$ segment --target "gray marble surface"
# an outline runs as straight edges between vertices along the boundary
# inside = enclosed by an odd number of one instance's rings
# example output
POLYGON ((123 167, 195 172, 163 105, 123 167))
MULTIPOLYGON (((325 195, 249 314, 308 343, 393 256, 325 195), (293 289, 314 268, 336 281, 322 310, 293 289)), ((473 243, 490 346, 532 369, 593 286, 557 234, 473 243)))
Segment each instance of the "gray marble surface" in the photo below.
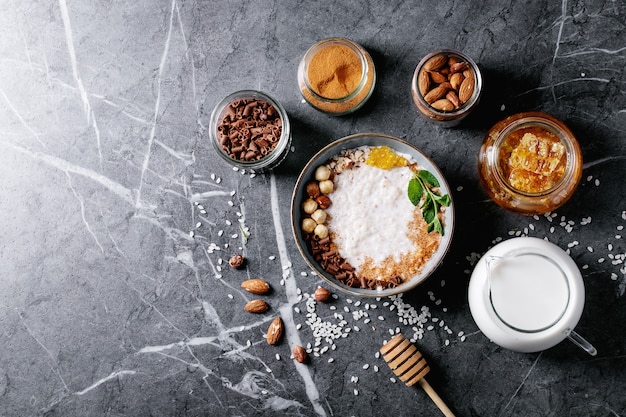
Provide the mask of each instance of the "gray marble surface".
POLYGON ((432 367, 428 380, 458 416, 626 416, 625 257, 626 93, 626 5, 620 0, 514 2, 486 1, 395 2, 379 1, 73 1, 4 0, 0 5, 0 405, 1 416, 282 416, 436 416, 441 414, 421 389, 397 383, 376 350, 397 329, 410 336, 415 331, 398 320, 400 307, 427 308, 430 316, 418 345, 432 367), (430 155, 446 176, 454 192, 458 220, 452 247, 441 268, 417 289, 392 300, 359 300, 341 295, 332 303, 313 307, 321 321, 342 327, 346 337, 322 343, 304 366, 289 359, 291 346, 316 342, 307 320, 307 296, 322 282, 311 274, 293 242, 289 214, 290 196, 300 168, 321 146, 346 135, 368 130, 402 137, 430 155), (479 331, 468 310, 467 285, 474 261, 497 240, 521 234, 546 238, 569 251, 582 272, 588 299, 578 328, 599 350, 593 358, 566 341, 540 353, 520 354, 497 347, 479 331), (539 109, 562 119, 581 142, 585 163, 583 178, 574 198, 547 220, 506 213, 489 200, 479 184, 476 167, 479 145, 491 125, 508 114, 539 109), (285 106, 293 125, 293 148, 283 165, 267 175, 233 170, 214 155, 206 131, 211 110, 223 96, 246 87, 271 93, 285 106), (296 85, 296 67, 305 50, 317 40, 342 35, 362 44, 373 55, 379 76, 374 94, 364 109, 337 119, 318 112, 302 101, 296 85), (421 57, 438 48, 455 48, 472 56, 484 72, 485 91, 479 109, 457 129, 442 129, 418 117, 410 98, 410 78, 421 57), (254 277, 266 278, 274 289, 267 298, 272 310, 261 316, 244 313, 243 306, 252 296, 239 288, 242 280, 254 277), (286 337, 279 346, 267 346, 263 336, 276 314, 285 320, 286 337), (248 258, 245 270, 233 271, 223 262, 236 251, 248 258))

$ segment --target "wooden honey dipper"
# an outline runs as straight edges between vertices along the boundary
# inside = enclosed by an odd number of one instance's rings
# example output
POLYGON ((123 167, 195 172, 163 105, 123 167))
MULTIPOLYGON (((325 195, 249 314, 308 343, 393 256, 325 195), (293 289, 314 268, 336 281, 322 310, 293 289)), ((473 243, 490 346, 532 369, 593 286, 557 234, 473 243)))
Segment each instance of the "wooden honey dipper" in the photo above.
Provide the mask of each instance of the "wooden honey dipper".
POLYGON ((413 344, 400 333, 399 333, 379 349, 384 359, 396 376, 408 386, 418 383, 442 412, 446 417, 454 417, 453 413, 426 380, 424 377, 430 370, 426 360, 413 344))

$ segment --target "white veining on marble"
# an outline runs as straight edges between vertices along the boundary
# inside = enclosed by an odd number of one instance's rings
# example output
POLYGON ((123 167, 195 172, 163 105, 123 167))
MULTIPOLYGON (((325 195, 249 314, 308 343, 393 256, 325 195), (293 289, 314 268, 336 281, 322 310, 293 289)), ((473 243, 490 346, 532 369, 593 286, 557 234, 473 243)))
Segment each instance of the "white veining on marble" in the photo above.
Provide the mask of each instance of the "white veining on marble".
POLYGON ((103 384, 111 380, 117 379, 123 376, 128 375, 135 375, 137 372, 133 370, 123 370, 119 371, 115 371, 103 378, 95 382, 89 386, 80 391, 75 392, 74 394, 80 396, 84 395, 103 384))
POLYGON ((65 32, 66 42, 72 69, 72 73, 78 89, 83 106, 83 110, 87 118, 87 122, 93 127, 96 139, 96 143, 100 162, 100 166, 102 169, 103 158, 100 140, 100 130, 99 130, 95 114, 89 100, 89 96, 86 89, 83 84, 78 67, 78 64, 75 49, 69 13, 66 2, 65 0, 59 0, 59 4, 65 32))
POLYGON ((501 410, 500 415, 502 415, 506 411, 522 388, 526 383, 531 374, 535 368, 541 357, 544 352, 540 352, 526 374, 523 378, 520 384, 515 391, 509 400, 501 410))
POLYGON ((274 318, 270 316, 261 318, 255 322, 239 326, 228 328, 223 324, 218 312, 212 304, 203 300, 202 305, 206 321, 215 329, 215 334, 211 336, 202 336, 187 338, 180 341, 164 345, 143 346, 136 354, 158 354, 198 369, 205 373, 204 380, 211 376, 220 379, 223 386, 248 397, 256 399, 263 399, 265 404, 264 408, 276 411, 280 411, 292 406, 303 407, 299 402, 284 398, 274 393, 270 385, 277 385, 281 390, 285 390, 281 383, 275 379, 269 365, 259 357, 251 354, 247 351, 254 344, 241 345, 233 335, 239 335, 247 331, 253 330, 265 325, 274 318), (266 372, 255 370, 249 370, 244 374, 239 382, 234 383, 227 377, 217 375, 208 367, 201 363, 200 359, 192 352, 191 347, 215 346, 222 351, 220 357, 239 363, 244 360, 258 362, 266 372), (195 362, 188 361, 174 353, 168 353, 174 350, 182 353, 186 352, 194 358, 195 362))
POLYGON ((43 344, 30 328, 27 324, 21 312, 18 312, 18 315, 24 327, 32 338, 44 351, 50 360, 50 365, 49 365, 54 372, 56 374, 67 392, 69 389, 66 382, 61 374, 57 361, 54 354, 43 344))
POLYGON ((35 131, 24 119, 23 117, 10 100, 2 88, 0 88, 0 93, 6 102, 9 108, 18 119, 23 126, 33 135, 42 147, 47 148, 47 147, 41 139, 40 134, 35 131))
MULTIPOLYGON (((286 327, 286 338, 292 351, 296 345, 302 345, 299 334, 293 319, 293 305, 298 303, 297 285, 293 272, 289 267, 289 275, 285 281, 285 291, 287 298, 287 302, 282 304, 280 308, 281 316, 286 327)), ((272 173, 270 177, 270 196, 271 208, 280 260, 282 265, 291 265, 281 222, 280 208, 275 175, 272 173)), ((307 394, 317 414, 321 416, 326 416, 326 412, 320 403, 320 398, 319 393, 312 376, 310 370, 306 365, 300 364, 294 361, 294 365, 305 384, 307 394)))
POLYGON ((99 248, 102 253, 105 252, 103 247, 95 233, 93 231, 86 217, 85 208, 85 204, 82 196, 78 193, 73 185, 72 180, 70 173, 66 171, 66 175, 68 183, 68 186, 78 201, 80 206, 81 217, 87 231, 93 238, 96 244, 99 248))
POLYGON ((167 33, 156 78, 156 96, 154 106, 153 114, 148 142, 141 169, 138 188, 135 205, 138 209, 140 206, 141 198, 144 182, 144 178, 145 174, 148 169, 152 152, 152 148, 156 137, 156 131, 160 117, 160 106, 162 91, 161 89, 162 85, 164 68, 168 58, 169 51, 173 27, 174 17, 174 12, 176 5, 176 0, 172 0, 170 11, 167 33))
POLYGON ((31 158, 42 162, 49 166, 64 172, 80 175, 97 183, 104 187, 127 203, 134 205, 133 194, 131 190, 103 175, 90 169, 77 165, 58 157, 48 154, 36 151, 4 141, 3 144, 31 158))

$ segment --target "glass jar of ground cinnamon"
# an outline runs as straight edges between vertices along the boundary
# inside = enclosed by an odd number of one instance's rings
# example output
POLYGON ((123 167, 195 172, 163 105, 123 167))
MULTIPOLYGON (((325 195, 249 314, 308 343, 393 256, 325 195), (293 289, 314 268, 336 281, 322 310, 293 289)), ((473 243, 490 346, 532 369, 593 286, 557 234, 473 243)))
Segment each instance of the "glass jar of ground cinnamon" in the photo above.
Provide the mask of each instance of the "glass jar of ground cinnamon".
POLYGON ((495 124, 489 131, 482 144, 479 156, 479 174, 481 182, 488 194, 498 205, 515 212, 528 215, 540 214, 552 211, 564 204, 573 194, 581 178, 583 162, 580 146, 570 129, 561 121, 543 112, 525 112, 510 116, 495 124))
POLYGON ((308 103, 315 108, 330 115, 340 116, 353 112, 362 107, 374 90, 376 75, 374 64, 370 54, 361 46, 345 38, 329 38, 314 44, 305 54, 298 67, 298 82, 301 94, 308 103))

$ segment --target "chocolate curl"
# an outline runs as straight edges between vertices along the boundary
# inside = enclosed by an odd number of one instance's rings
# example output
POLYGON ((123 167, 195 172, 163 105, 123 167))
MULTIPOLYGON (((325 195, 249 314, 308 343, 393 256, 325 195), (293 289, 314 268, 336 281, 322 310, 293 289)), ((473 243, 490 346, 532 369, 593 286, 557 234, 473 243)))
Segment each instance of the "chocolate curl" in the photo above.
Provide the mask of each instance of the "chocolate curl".
POLYGON ((277 114, 277 112, 274 106, 269 106, 269 108, 267 110, 267 116, 272 118, 276 116, 277 114))
POLYGON ((247 117, 249 117, 252 113, 254 108, 257 104, 257 102, 256 101, 252 101, 245 105, 244 110, 243 108, 242 116, 247 117))
POLYGON ((235 120, 236 112, 232 105, 232 104, 226 108, 226 113, 224 117, 224 120, 229 119, 227 120, 231 122, 235 120))

